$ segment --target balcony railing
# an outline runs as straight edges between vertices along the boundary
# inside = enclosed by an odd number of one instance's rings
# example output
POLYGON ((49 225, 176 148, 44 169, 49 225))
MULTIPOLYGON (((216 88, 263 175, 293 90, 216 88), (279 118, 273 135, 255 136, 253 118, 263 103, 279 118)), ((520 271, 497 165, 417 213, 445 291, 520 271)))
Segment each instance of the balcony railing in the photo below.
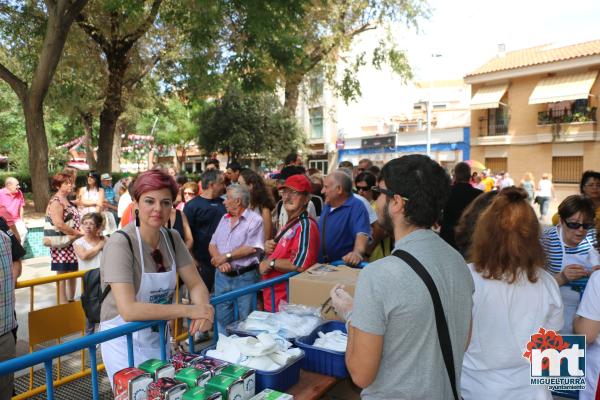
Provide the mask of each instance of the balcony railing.
POLYGON ((544 125, 560 123, 574 123, 578 122, 582 123, 589 122, 596 122, 597 107, 588 108, 577 112, 573 112, 567 109, 559 110, 561 109, 538 112, 538 125, 544 125))
POLYGON ((489 123, 491 124, 488 124, 488 128, 487 132, 488 136, 492 136, 507 135, 508 131, 508 125, 505 123, 493 124, 489 123))

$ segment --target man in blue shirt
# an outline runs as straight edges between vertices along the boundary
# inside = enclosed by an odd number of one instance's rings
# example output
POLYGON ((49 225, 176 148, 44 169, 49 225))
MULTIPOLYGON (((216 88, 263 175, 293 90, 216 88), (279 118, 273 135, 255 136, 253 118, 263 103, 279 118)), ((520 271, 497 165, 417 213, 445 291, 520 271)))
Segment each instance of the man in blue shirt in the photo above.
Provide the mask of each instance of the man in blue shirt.
POLYGON ((343 171, 338 170, 326 176, 322 192, 325 196, 326 205, 323 209, 319 222, 319 229, 321 240, 318 262, 330 262, 342 259, 348 265, 358 265, 364 258, 371 230, 367 211, 364 205, 352 195, 352 178, 343 171))
POLYGON ((196 197, 187 203, 184 208, 184 212, 188 220, 192 232, 193 240, 192 254, 197 262, 200 274, 209 291, 213 290, 215 274, 215 268, 211 264, 211 257, 208 250, 209 243, 222 217, 226 212, 223 201, 220 197, 224 192, 224 177, 222 172, 216 169, 212 169, 204 172, 201 177, 203 191, 201 195, 196 197))

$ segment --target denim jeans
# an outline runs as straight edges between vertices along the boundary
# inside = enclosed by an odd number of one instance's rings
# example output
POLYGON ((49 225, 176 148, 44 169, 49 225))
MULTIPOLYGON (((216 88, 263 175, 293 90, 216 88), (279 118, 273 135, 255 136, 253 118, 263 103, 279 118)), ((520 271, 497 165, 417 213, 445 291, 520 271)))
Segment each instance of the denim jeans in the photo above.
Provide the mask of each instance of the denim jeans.
MULTIPOLYGON (((256 270, 237 276, 233 277, 228 276, 217 270, 215 277, 215 289, 214 294, 217 296, 234 290, 243 288, 259 282, 259 277, 256 270)), ((226 326, 234 321, 234 307, 233 300, 216 305, 215 309, 218 332, 227 335, 226 326)), ((238 309, 238 319, 241 320, 246 318, 252 310, 252 298, 257 296, 256 292, 236 298, 238 309)))
POLYGON ((547 216, 550 203, 550 198, 548 197, 542 196, 538 196, 539 210, 540 208, 540 214, 542 217, 547 216))

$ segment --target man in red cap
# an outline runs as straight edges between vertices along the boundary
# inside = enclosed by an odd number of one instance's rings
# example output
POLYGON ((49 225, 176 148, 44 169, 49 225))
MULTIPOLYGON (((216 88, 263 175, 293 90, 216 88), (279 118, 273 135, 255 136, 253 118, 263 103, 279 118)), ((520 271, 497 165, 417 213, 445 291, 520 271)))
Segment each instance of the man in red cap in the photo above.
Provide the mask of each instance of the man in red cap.
MULTIPOLYGON (((293 175, 286 179, 282 187, 282 199, 288 218, 286 225, 282 227, 273 240, 268 240, 265 244, 265 252, 268 257, 260 263, 259 269, 264 281, 292 271, 303 271, 317 262, 319 243, 319 233, 318 226, 315 220, 308 215, 307 208, 311 194, 311 182, 305 175, 293 175)), ((285 300, 287 295, 286 287, 283 283, 275 286, 275 310, 277 311, 280 301, 285 300)), ((267 288, 263 292, 265 310, 272 312, 271 289, 267 288)))

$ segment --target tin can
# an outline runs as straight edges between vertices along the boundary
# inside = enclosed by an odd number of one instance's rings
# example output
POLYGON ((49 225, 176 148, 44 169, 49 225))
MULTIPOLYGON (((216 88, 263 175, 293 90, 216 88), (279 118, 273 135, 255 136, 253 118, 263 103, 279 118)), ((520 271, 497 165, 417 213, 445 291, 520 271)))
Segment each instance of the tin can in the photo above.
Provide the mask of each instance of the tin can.
POLYGON ((222 396, 220 392, 211 393, 204 387, 195 387, 186 391, 183 395, 183 400, 222 400, 222 396))
POLYGON ((144 362, 138 365, 138 369, 139 368, 150 374, 155 382, 161 378, 174 378, 175 372, 175 368, 171 363, 156 359, 149 359, 144 362))
POLYGON ((113 383, 115 399, 122 400, 142 400, 147 398, 147 389, 150 383, 152 383, 151 375, 140 369, 131 367, 123 369, 115 373, 113 377, 113 383))
POLYGON ((221 372, 229 363, 219 360, 207 357, 205 357, 197 361, 196 366, 200 365, 205 367, 210 370, 213 376, 219 375, 221 372))
POLYGON ((182 382, 186 383, 189 388, 192 388, 198 386, 204 386, 212 376, 212 374, 209 370, 191 367, 187 367, 179 370, 175 375, 175 379, 182 382))
POLYGON ((255 370, 245 367, 233 364, 230 364, 222 369, 221 374, 225 375, 241 380, 243 383, 245 393, 244 400, 248 400, 255 395, 255 382, 256 384, 255 370))
POLYGON ((177 352, 171 357, 171 362, 175 368, 175 371, 179 371, 181 369, 193 366, 193 364, 203 358, 202 356, 197 354, 186 352, 177 352))
POLYGON ((221 393, 223 400, 244 400, 245 393, 242 380, 221 374, 216 376, 215 376, 208 381, 205 387, 209 392, 217 392, 221 393))
POLYGON ((293 400, 294 398, 293 396, 285 393, 280 392, 270 389, 264 389, 264 390, 253 397, 249 400, 293 400))
POLYGON ((183 400, 183 394, 187 389, 186 383, 179 382, 171 378, 160 378, 155 382, 151 383, 148 388, 148 393, 147 400, 183 400))

